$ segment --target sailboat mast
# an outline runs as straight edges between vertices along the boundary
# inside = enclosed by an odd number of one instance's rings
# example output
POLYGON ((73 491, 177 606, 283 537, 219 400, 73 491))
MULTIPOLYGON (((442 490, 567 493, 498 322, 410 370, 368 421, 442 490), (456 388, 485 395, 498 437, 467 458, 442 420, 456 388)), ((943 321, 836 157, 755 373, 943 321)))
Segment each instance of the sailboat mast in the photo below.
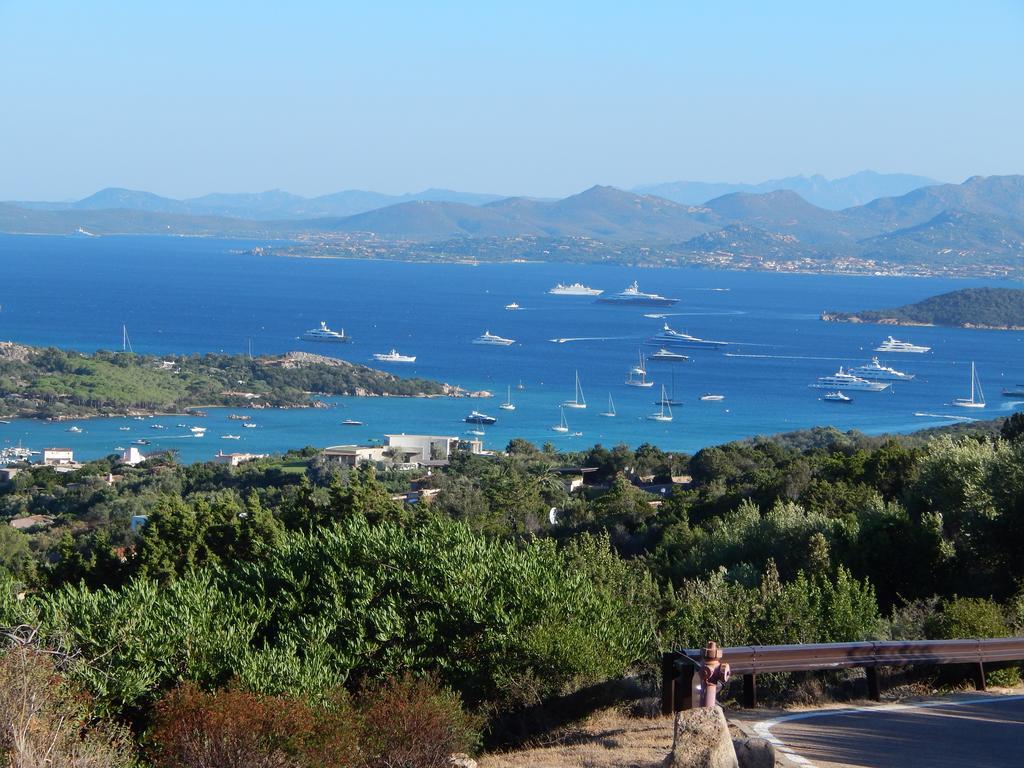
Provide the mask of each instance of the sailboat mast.
POLYGON ((975 379, 976 375, 975 368, 975 364, 972 360, 971 385, 971 397, 970 395, 971 402, 975 402, 975 379))

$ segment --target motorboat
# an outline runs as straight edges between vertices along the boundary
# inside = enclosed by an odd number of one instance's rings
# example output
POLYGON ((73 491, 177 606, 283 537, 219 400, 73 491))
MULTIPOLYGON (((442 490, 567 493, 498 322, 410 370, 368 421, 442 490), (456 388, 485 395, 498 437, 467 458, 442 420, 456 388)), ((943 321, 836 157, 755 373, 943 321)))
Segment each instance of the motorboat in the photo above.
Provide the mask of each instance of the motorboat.
POLYGON ((504 306, 505 310, 511 311, 515 311, 521 308, 518 303, 513 302, 504 306))
POLYGON ((975 364, 972 360, 971 367, 971 375, 970 396, 967 398, 956 398, 952 404, 958 407, 982 409, 986 407, 985 397, 981 387, 980 380, 977 375, 975 364))
POLYGON ((722 401, 725 399, 724 395, 712 393, 707 393, 700 395, 699 399, 702 401, 722 401))
POLYGON ((617 293, 601 297, 596 300, 602 304, 625 305, 666 306, 672 306, 678 303, 678 299, 665 297, 657 294, 643 292, 639 288, 636 280, 630 286, 617 293))
POLYGON ((915 379, 915 374, 908 374, 887 366, 882 365, 877 357, 873 357, 870 363, 864 365, 849 369, 849 373, 870 380, 909 381, 915 379))
POLYGON ((674 329, 665 321, 661 331, 653 336, 644 343, 651 345, 657 345, 663 348, 667 346, 682 347, 697 349, 707 349, 716 350, 728 345, 729 342, 710 340, 703 339, 674 329))
POLYGON ((65 431, 72 433, 80 433, 83 431, 81 427, 75 426, 71 426, 65 431))
POLYGON ((1002 397, 1024 397, 1024 384, 1017 384, 1011 387, 1002 388, 1002 397))
POLYGON ((221 439, 234 440, 240 440, 242 436, 233 434, 225 434, 221 436, 221 439))
POLYGON ((553 295, 582 296, 598 296, 603 293, 603 289, 595 289, 578 282, 566 285, 559 282, 546 293, 553 295))
POLYGON ((329 328, 325 321, 321 321, 319 327, 305 331, 301 338, 306 341, 336 343, 345 343, 349 341, 349 337, 345 335, 344 329, 340 331, 335 331, 329 328))
POLYGON ((673 352, 663 347, 662 347, 648 357, 652 360, 667 362, 682 362, 690 360, 689 356, 679 353, 673 352))
POLYGON ((880 392, 890 387, 890 383, 871 381, 851 374, 840 367, 835 374, 818 378, 816 382, 808 386, 812 388, 835 390, 854 390, 880 392))
POLYGON ((490 416, 478 411, 474 410, 463 419, 467 423, 490 425, 496 423, 497 419, 496 417, 490 416))
POLYGON ((352 419, 346 419, 341 422, 341 425, 346 426, 363 426, 364 422, 358 420, 352 419))
POLYGON ((854 400, 840 391, 833 391, 825 394, 821 399, 825 401, 849 404, 854 400))
POLYGON ((399 353, 396 349, 392 348, 389 353, 375 353, 373 356, 374 359, 381 362, 397 362, 412 363, 416 362, 416 356, 404 355, 399 353))
POLYGON ((880 345, 873 350, 879 352, 904 353, 925 353, 930 351, 931 347, 917 345, 907 342, 898 340, 890 335, 880 345))
POLYGON ((508 346, 514 343, 515 339, 504 338, 490 333, 486 330, 483 334, 472 341, 473 344, 483 345, 504 346, 508 346))

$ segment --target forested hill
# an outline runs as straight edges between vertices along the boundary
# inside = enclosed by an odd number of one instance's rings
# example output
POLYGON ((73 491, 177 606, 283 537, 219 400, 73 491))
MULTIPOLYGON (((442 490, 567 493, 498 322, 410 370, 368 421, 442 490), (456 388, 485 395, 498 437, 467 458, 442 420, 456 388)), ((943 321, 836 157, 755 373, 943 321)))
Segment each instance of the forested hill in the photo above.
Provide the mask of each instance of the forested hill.
POLYGON ((931 325, 1019 330, 1024 329, 1024 290, 1004 288, 974 288, 955 291, 928 298, 923 301, 894 308, 862 311, 853 313, 837 312, 826 312, 821 315, 823 320, 835 322, 870 323, 901 325, 931 325))
POLYGON ((400 378, 389 373, 329 357, 294 352, 281 356, 248 358, 236 355, 151 356, 102 351, 90 355, 50 348, 36 348, 6 342, 0 343, 0 416, 51 418, 144 412, 174 412, 197 406, 307 407, 314 404, 312 394, 377 396, 431 396, 460 393, 457 389, 429 380, 400 378))

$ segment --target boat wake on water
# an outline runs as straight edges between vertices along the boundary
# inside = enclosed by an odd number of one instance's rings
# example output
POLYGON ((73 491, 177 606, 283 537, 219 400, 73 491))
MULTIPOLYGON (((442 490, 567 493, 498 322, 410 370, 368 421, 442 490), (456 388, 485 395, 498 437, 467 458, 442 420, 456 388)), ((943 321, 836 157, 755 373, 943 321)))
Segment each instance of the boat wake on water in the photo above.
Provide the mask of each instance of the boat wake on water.
POLYGON ((944 419, 948 420, 970 422, 977 421, 978 419, 970 417, 950 414, 937 414, 922 412, 916 412, 912 415, 916 417, 933 418, 944 419))
POLYGON ((553 343, 562 343, 584 341, 600 341, 619 340, 637 338, 630 336, 616 336, 614 337, 578 337, 552 338, 548 340, 553 343))
MULTIPOLYGON (((810 360, 837 361, 842 361, 848 359, 843 357, 806 356, 796 355, 781 355, 759 354, 737 353, 727 352, 723 355, 727 357, 744 358, 771 359, 810 360)), ((771 346, 769 345, 761 345, 744 343, 744 346, 771 346)))

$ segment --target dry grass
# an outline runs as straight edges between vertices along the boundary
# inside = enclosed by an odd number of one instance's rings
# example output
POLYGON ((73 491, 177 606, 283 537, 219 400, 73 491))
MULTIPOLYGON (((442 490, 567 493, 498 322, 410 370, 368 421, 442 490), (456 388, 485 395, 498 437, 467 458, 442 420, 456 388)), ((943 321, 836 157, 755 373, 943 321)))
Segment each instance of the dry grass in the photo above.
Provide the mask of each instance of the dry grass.
POLYGON ((480 768, 624 768, 656 768, 662 764, 671 747, 673 722, 672 717, 641 718, 628 716, 617 710, 604 710, 593 715, 585 721, 560 733, 550 744, 521 749, 513 752, 485 755, 478 760, 480 768))

